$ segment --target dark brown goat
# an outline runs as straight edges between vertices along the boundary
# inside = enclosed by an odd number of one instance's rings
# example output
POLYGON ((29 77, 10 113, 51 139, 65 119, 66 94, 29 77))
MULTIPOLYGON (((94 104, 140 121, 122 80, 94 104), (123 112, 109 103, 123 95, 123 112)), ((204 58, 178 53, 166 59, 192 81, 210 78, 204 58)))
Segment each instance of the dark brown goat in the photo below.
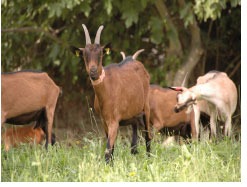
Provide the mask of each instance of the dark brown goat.
POLYGON ((1 90, 1 123, 8 123, 16 125, 21 125, 36 121, 35 128, 41 127, 45 133, 46 137, 46 147, 47 149, 48 143, 53 144, 55 143, 55 136, 52 132, 53 120, 55 109, 57 101, 60 91, 60 89, 48 75, 47 73, 42 72, 22 71, 18 71, 20 72, 5 73, 1 75, 1 81, 2 85, 1 90))
POLYGON ((99 113, 103 120, 103 124, 107 139, 107 146, 105 154, 105 158, 107 163, 109 162, 113 155, 115 138, 116 139, 120 121, 129 119, 143 112, 145 113, 146 142, 147 152, 150 153, 150 143, 151 137, 149 133, 149 115, 150 115, 148 98, 149 88, 149 75, 142 63, 132 58, 130 63, 111 64, 105 67, 102 66, 103 50, 104 46, 100 46, 100 37, 103 26, 100 26, 97 32, 94 44, 91 44, 91 40, 87 29, 85 25, 82 25, 85 32, 86 44, 85 48, 71 48, 76 54, 83 54, 85 65, 95 92, 95 96, 94 107, 97 113, 99 113))

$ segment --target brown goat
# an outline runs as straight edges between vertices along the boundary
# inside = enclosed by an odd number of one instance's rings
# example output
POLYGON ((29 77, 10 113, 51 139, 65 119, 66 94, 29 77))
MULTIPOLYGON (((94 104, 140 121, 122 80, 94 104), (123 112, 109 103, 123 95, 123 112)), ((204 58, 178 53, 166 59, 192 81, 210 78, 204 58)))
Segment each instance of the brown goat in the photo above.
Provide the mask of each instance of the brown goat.
POLYGON ((168 132, 174 131, 175 135, 180 135, 184 137, 189 136, 187 128, 187 124, 190 124, 192 136, 193 139, 197 139, 196 134, 195 127, 194 114, 193 110, 187 112, 186 110, 181 111, 181 113, 175 113, 174 108, 174 104, 176 104, 176 100, 177 94, 174 90, 166 89, 156 85, 150 85, 149 93, 150 113, 150 121, 153 126, 157 131, 161 131, 166 127, 168 128, 168 132))
POLYGON ((87 72, 88 73, 95 92, 95 96, 94 107, 97 113, 99 113, 103 120, 103 124, 107 139, 107 146, 105 154, 105 158, 107 163, 110 161, 113 155, 115 138, 116 139, 120 121, 130 119, 135 116, 136 116, 144 111, 145 115, 146 143, 147 153, 150 153, 150 143, 151 137, 149 133, 149 115, 150 115, 148 98, 149 82, 149 75, 142 63, 132 58, 130 63, 111 64, 105 67, 102 66, 103 49, 104 47, 100 46, 100 36, 103 26, 100 26, 96 35, 94 44, 91 44, 91 40, 87 29, 85 25, 82 25, 85 33, 86 43, 85 48, 71 48, 74 52, 83 56, 87 72))
POLYGON ((28 143, 41 144, 44 139, 45 135, 43 130, 39 127, 35 129, 34 130, 34 125, 31 126, 16 127, 12 127, 8 128, 2 134, 2 139, 4 143, 6 152, 7 151, 9 151, 10 147, 16 147, 22 143, 28 143))
MULTIPOLYGON (((188 111, 184 110, 180 113, 175 113, 174 109, 174 105, 176 102, 177 92, 167 88, 166 89, 156 85, 150 85, 149 92, 150 117, 150 122, 156 130, 164 133, 168 135, 169 134, 179 135, 185 138, 190 137, 192 132, 192 138, 197 140, 196 133, 194 115, 194 110, 188 111)), ((137 116, 127 121, 121 121, 122 124, 130 123, 136 126, 140 124, 143 124, 141 116, 137 116)), ((133 129, 132 143, 136 148, 137 140, 137 130, 134 131, 134 126, 133 129)), ((131 57, 126 57, 124 52, 120 52, 123 58, 123 61, 131 57)))
POLYGON ((52 133, 52 129, 54 113, 57 101, 60 91, 60 89, 54 82, 47 74, 43 72, 19 71, 20 72, 5 73, 1 75, 2 86, 1 91, 1 123, 8 123, 16 125, 21 125, 36 121, 35 129, 40 126, 46 135, 46 149, 49 144, 55 144, 55 137, 52 133))
MULTIPOLYGON (((197 139, 196 134, 195 128, 194 113, 192 109, 187 115, 186 110, 184 110, 180 113, 175 113, 174 108, 174 104, 176 104, 176 100, 177 94, 176 92, 170 89, 163 88, 159 86, 155 85, 150 85, 149 92, 150 116, 150 122, 153 126, 155 130, 163 134, 171 136, 180 136, 184 138, 184 139, 191 138, 191 133, 193 139, 197 139)), ((120 125, 132 125, 133 130, 131 148, 131 153, 137 153, 137 126, 144 126, 142 115, 138 115, 131 119, 127 120, 120 121, 120 125)))

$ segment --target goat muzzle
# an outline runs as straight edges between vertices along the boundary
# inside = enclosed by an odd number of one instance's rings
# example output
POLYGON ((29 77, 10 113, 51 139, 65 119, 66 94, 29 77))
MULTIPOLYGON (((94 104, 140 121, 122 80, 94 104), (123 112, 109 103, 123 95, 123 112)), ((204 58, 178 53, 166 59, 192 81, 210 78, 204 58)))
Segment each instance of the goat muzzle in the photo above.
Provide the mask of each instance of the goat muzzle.
POLYGON ((102 72, 98 79, 94 80, 91 79, 92 86, 93 85, 95 86, 103 82, 103 80, 105 77, 105 72, 103 68, 102 71, 102 72))
POLYGON ((98 79, 99 78, 99 74, 98 73, 97 68, 91 68, 90 71, 89 75, 92 80, 94 81, 98 79))

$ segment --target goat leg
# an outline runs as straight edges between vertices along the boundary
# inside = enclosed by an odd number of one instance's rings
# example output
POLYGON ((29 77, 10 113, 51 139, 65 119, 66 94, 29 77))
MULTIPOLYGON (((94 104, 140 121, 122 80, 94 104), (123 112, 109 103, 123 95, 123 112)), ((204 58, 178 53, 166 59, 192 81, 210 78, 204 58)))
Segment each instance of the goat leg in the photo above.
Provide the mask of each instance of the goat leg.
POLYGON ((107 164, 111 161, 113 157, 114 147, 114 143, 117 136, 117 132, 119 124, 120 123, 111 123, 108 127, 108 136, 106 149, 105 154, 105 160, 107 164))
POLYGON ((231 136, 231 125, 232 127, 231 122, 231 115, 228 115, 228 116, 225 123, 224 135, 227 136, 231 136))
POLYGON ((147 123, 147 119, 146 115, 144 115, 145 129, 145 138, 146 148, 146 152, 148 156, 149 157, 150 157, 151 145, 151 141, 149 129, 147 123))
MULTIPOLYGON (((137 137, 138 139, 137 132, 137 124, 132 124, 133 135, 132 136, 131 150, 131 154, 137 154, 138 153, 137 148, 137 137)), ((135 120, 137 121, 139 120, 135 120)), ((136 122, 138 123, 140 122, 136 122)))
POLYGON ((51 110, 53 109, 47 107, 46 110, 47 117, 47 121, 46 126, 47 124, 46 131, 46 143, 45 145, 46 149, 48 148, 48 144, 50 144, 51 146, 52 142, 52 128, 53 122, 54 110, 51 110))
POLYGON ((211 140, 214 136, 215 139, 216 135, 216 115, 214 110, 212 113, 211 111, 210 118, 210 122, 211 136, 211 140))
POLYGON ((192 133, 192 137, 194 140, 198 140, 199 137, 200 127, 199 123, 200 119, 200 110, 198 106, 199 105, 194 104, 192 105, 193 109, 191 113, 191 125, 192 133))

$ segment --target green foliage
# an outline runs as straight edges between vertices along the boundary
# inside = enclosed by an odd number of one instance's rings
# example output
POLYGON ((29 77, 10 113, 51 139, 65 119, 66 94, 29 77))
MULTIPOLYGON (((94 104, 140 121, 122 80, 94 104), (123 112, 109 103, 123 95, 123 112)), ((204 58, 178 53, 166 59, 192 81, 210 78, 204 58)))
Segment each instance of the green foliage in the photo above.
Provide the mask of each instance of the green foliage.
POLYGON ((194 14, 192 10, 192 4, 191 2, 187 2, 189 3, 185 3, 187 4, 179 10, 180 18, 181 19, 185 20, 184 21, 184 23, 185 27, 186 27, 191 24, 193 23, 193 18, 194 14))
MULTIPOLYGON (((25 0, 15 1, 5 1, 2 1, 2 67, 3 71, 12 71, 18 69, 30 69, 56 70, 62 75, 69 73, 75 76, 79 67, 78 59, 74 58, 69 51, 69 46, 74 45, 80 47, 84 47, 84 35, 81 26, 82 22, 87 25, 93 39, 98 26, 102 24, 105 26, 102 36, 102 44, 112 42, 113 50, 110 58, 108 57, 106 64, 110 63, 109 59, 114 62, 118 62, 120 57, 119 52, 124 51, 128 54, 133 54, 137 49, 144 48, 148 56, 152 48, 164 48, 164 50, 169 47, 168 38, 177 41, 182 36, 176 35, 171 31, 178 28, 168 28, 165 20, 158 14, 154 5, 155 1, 151 0, 145 0, 137 1, 133 0, 127 1, 116 1, 108 0, 104 1, 78 0, 70 0, 52 1, 48 0, 42 1, 29 1, 28 4, 25 0)), ((181 27, 178 29, 186 31, 188 25, 192 23, 194 13, 202 20, 206 20, 210 18, 215 19, 219 17, 222 10, 226 8, 228 2, 234 7, 240 4, 240 0, 226 0, 222 1, 214 0, 199 0, 194 2, 187 0, 184 6, 180 7, 176 1, 166 5, 170 10, 171 16, 176 16, 176 12, 184 24, 185 28, 181 27)))
POLYGON ((151 76, 152 74, 150 82, 153 84, 157 84, 163 87, 169 86, 166 80, 166 77, 169 72, 175 72, 175 71, 181 64, 181 63, 180 59, 173 55, 170 55, 170 56, 166 58, 164 62, 160 65, 155 67, 156 68, 151 68, 149 69, 151 76))
POLYGON ((104 2, 104 8, 106 11, 108 15, 110 15, 112 11, 112 7, 113 9, 112 4, 112 0, 107 0, 105 1, 104 2))
POLYGON ((61 182, 65 181, 76 182, 110 182, 114 181, 121 182, 172 182, 191 181, 198 182, 203 181, 224 182, 239 182, 241 178, 240 169, 240 154, 241 146, 240 142, 228 139, 215 143, 203 142, 180 146, 176 145, 165 149, 161 146, 159 137, 155 138, 152 143, 152 155, 148 159, 145 152, 144 140, 142 138, 138 149, 140 154, 134 155, 130 154, 130 140, 119 136, 115 146, 115 151, 114 166, 106 165, 104 160, 105 138, 92 138, 84 137, 74 141, 68 147, 68 140, 59 143, 54 147, 50 147, 47 152, 42 146, 33 147, 23 144, 21 147, 12 149, 7 153, 2 149, 1 156, 2 160, 1 175, 2 182, 11 181, 24 181, 28 182, 33 181, 48 181, 61 182))
POLYGON ((197 15, 200 20, 202 20, 206 21, 209 19, 215 20, 216 19, 221 17, 221 14, 222 10, 226 9, 228 3, 230 3, 231 7, 236 7, 236 6, 241 4, 241 0, 197 0, 195 1, 194 10, 195 14, 197 15))
POLYGON ((149 26, 150 24, 151 34, 151 41, 155 43, 156 44, 160 44, 164 39, 163 30, 163 26, 164 24, 162 20, 157 17, 151 17, 150 19, 149 26))

